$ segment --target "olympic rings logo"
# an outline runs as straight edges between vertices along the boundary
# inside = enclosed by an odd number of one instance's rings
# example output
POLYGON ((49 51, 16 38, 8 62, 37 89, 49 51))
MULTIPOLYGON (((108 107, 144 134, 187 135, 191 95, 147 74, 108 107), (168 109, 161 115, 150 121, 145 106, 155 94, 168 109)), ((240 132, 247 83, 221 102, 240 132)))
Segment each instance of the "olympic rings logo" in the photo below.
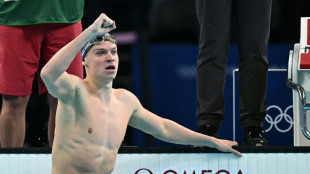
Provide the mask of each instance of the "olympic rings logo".
POLYGON ((272 105, 267 108, 267 114, 269 109, 275 109, 279 111, 279 114, 275 117, 274 121, 273 119, 268 113, 265 118, 266 122, 270 124, 270 126, 265 130, 266 132, 270 131, 273 127, 274 126, 276 130, 282 133, 288 132, 292 127, 294 123, 292 118, 291 116, 287 114, 288 110, 293 108, 293 105, 287 107, 283 113, 282 109, 278 106, 274 105, 272 105), (279 128, 278 123, 280 123, 282 120, 287 122, 289 125, 287 129, 283 129, 279 128))

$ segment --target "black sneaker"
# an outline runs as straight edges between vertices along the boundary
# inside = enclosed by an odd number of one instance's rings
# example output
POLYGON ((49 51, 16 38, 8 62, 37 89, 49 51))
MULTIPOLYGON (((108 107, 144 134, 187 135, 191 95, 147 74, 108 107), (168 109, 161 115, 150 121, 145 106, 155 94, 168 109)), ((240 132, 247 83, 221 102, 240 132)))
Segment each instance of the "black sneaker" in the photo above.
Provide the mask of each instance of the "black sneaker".
POLYGON ((203 125, 198 128, 198 132, 203 134, 217 138, 219 137, 219 128, 211 125, 203 125))
POLYGON ((268 142, 264 136, 264 130, 262 128, 253 126, 244 129, 243 137, 243 141, 245 146, 268 146, 268 142))

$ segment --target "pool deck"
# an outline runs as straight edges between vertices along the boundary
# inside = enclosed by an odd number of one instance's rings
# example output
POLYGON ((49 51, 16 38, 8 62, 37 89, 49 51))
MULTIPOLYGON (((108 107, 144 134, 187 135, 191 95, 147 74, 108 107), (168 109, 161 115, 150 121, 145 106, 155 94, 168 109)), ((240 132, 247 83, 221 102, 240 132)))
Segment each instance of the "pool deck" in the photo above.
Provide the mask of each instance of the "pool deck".
MULTIPOLYGON (((239 158, 229 153, 220 152, 215 149, 200 147, 177 147, 173 148, 169 147, 165 148, 161 147, 121 147, 118 156, 113 174, 213 174, 272 174, 288 174, 307 173, 310 160, 310 147, 288 147, 284 146, 276 147, 236 147, 236 149, 243 153, 243 157, 239 158)), ((51 148, 4 148, 0 150, 0 164, 1 174, 35 174, 50 173, 51 167, 51 148)))

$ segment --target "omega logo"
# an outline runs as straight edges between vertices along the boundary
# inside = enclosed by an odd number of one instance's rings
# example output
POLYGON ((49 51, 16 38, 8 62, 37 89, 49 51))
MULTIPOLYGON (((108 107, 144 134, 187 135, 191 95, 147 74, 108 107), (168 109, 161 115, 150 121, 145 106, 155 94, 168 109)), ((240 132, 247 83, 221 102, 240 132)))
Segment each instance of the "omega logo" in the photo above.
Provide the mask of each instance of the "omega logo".
MULTIPOLYGON (((231 173, 227 170, 222 169, 220 170, 219 170, 215 173, 211 170, 201 170, 201 172, 198 172, 196 173, 195 169, 193 172, 189 173, 185 172, 187 171, 185 169, 184 172, 182 174, 201 174, 199 173, 204 174, 230 174, 231 173)), ((134 174, 153 174, 153 173, 150 169, 144 168, 140 168, 142 169, 138 169, 134 174)), ((179 174, 175 171, 170 169, 166 171, 165 170, 163 174, 179 174)), ((237 174, 242 174, 242 172, 240 169, 237 174)))

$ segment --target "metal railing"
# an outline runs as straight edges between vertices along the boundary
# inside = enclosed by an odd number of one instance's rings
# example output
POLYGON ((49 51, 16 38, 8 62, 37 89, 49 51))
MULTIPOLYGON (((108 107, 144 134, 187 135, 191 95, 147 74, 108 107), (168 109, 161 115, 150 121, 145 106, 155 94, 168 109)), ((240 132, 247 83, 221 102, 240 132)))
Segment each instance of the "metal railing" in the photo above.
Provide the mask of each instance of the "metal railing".
POLYGON ((295 52, 296 55, 293 54, 293 51, 291 51, 289 56, 288 71, 288 76, 286 80, 286 82, 287 86, 297 91, 298 92, 299 100, 299 105, 301 113, 300 118, 301 118, 300 123, 302 132, 305 137, 310 140, 310 133, 307 127, 307 110, 310 110, 310 104, 308 103, 307 103, 305 90, 304 89, 301 85, 297 84, 292 81, 292 69, 291 71, 294 56, 297 56, 299 53, 299 45, 297 45, 297 53, 295 52))

